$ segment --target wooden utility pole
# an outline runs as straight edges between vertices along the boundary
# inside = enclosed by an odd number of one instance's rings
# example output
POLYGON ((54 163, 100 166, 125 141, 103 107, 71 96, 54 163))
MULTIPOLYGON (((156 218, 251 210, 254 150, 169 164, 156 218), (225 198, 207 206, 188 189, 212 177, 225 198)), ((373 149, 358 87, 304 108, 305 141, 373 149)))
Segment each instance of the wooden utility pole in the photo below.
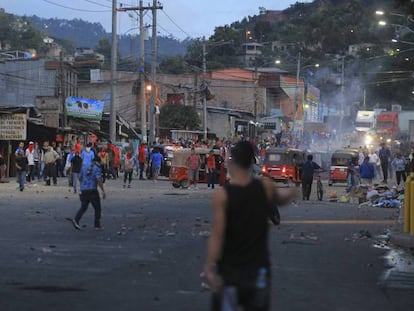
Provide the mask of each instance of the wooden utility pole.
MULTIPOLYGON (((141 128, 142 140, 145 141, 147 140, 146 111, 146 105, 145 82, 145 37, 144 32, 146 31, 144 28, 144 23, 143 19, 144 15, 144 11, 141 9, 139 10, 140 36, 140 50, 139 73, 140 86, 141 106, 141 128)), ((143 8, 143 2, 144 1, 140 0, 139 4, 139 8, 143 8)))
POLYGON ((66 126, 67 116, 65 104, 65 78, 63 66, 63 51, 60 51, 59 56, 59 90, 60 88, 59 95, 59 101, 62 108, 62 117, 60 126, 61 126, 63 130, 66 126))
POLYGON ((141 99, 141 132, 144 140, 145 139, 147 130, 146 123, 145 79, 144 68, 145 66, 144 29, 143 19, 144 11, 148 10, 152 10, 153 17, 152 44, 152 54, 151 77, 152 81, 151 96, 150 106, 148 114, 149 116, 149 124, 150 128, 148 140, 152 143, 155 139, 155 105, 156 83, 157 50, 157 32, 156 28, 157 20, 156 13, 158 9, 164 9, 157 0, 153 0, 153 6, 143 6, 143 1, 140 0, 138 7, 122 7, 117 10, 121 12, 132 11, 139 11, 140 21, 140 74, 140 79, 141 85, 140 89, 141 99))
POLYGON ((109 126, 110 134, 110 138, 112 142, 116 141, 116 126, 117 128, 116 121, 117 117, 116 98, 116 82, 117 76, 116 78, 117 64, 117 7, 116 9, 117 1, 113 0, 112 3, 112 38, 111 61, 111 96, 110 115, 109 126))
POLYGON ((207 141, 208 137, 207 116, 207 100, 206 96, 207 91, 206 72, 206 54, 207 56, 205 39, 203 39, 203 43, 202 48, 203 59, 202 63, 203 63, 202 67, 203 79, 203 128, 204 135, 203 136, 205 141, 207 141))
POLYGON ((156 80, 157 55, 157 10, 163 8, 158 2, 157 0, 153 0, 152 13, 153 17, 152 34, 152 51, 151 74, 152 83, 151 96, 149 113, 150 129, 149 136, 149 140, 152 144, 155 140, 155 119, 156 109, 155 105, 157 89, 156 80))

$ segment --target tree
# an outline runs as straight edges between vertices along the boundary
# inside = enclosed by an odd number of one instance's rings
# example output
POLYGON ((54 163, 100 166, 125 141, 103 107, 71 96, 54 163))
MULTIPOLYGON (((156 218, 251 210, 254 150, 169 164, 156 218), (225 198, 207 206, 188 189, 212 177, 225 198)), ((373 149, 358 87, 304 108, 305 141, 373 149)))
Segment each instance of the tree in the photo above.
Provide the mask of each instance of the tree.
POLYGON ((179 56, 174 56, 172 57, 168 57, 163 59, 160 63, 160 70, 162 73, 171 74, 181 74, 185 73, 189 71, 188 66, 183 57, 179 56))
POLYGON ((4 9, 0 9, 0 46, 3 48, 8 41, 15 36, 15 32, 12 26, 13 20, 12 15, 5 12, 4 9))
POLYGON ((195 130, 199 129, 200 123, 200 119, 194 107, 190 106, 186 106, 181 104, 166 104, 161 108, 159 122, 160 120, 160 126, 166 128, 174 129, 195 130))
POLYGON ((414 15, 414 2, 410 0, 394 0, 395 6, 398 8, 403 8, 405 11, 407 15, 414 15))

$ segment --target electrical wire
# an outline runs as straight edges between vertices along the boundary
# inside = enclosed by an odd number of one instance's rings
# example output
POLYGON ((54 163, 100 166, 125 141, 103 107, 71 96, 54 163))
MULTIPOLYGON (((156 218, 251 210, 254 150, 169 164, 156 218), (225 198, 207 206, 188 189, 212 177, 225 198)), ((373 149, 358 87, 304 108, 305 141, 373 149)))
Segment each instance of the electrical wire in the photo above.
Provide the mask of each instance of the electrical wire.
POLYGON ((60 7, 71 10, 75 11, 86 12, 94 13, 107 12, 111 12, 111 10, 91 10, 81 9, 70 7, 56 3, 52 1, 48 0, 43 0, 44 2, 60 7))
POLYGON ((91 0, 83 0, 85 1, 99 6, 112 9, 112 7, 110 6, 105 5, 101 3, 91 0))
POLYGON ((174 25, 188 37, 191 38, 192 36, 176 23, 164 10, 161 10, 161 11, 174 25))

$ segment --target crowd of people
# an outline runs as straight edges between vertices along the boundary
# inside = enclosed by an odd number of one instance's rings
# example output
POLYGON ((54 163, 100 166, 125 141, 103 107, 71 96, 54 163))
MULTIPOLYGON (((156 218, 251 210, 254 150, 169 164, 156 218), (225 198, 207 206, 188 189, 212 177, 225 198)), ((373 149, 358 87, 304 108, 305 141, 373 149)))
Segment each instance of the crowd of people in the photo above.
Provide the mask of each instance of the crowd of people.
MULTIPOLYGON (((41 145, 37 142, 30 141, 26 146, 24 142, 20 142, 14 153, 14 163, 10 164, 15 167, 20 190, 23 191, 25 184, 30 183, 36 180, 40 181, 44 181, 46 186, 57 185, 58 177, 68 177, 69 186, 73 186, 75 194, 77 185, 76 178, 83 166, 88 166, 97 157, 98 158, 105 177, 117 178, 120 160, 120 152, 118 148, 110 142, 100 147, 95 144, 89 143, 83 146, 79 139, 69 143, 51 142, 46 141, 41 145)), ((7 163, 4 157, 0 154, 0 176, 2 181, 7 181, 7 163)))
POLYGON ((403 187, 408 174, 414 169, 413 153, 409 154, 403 154, 399 151, 392 152, 386 145, 385 143, 381 143, 380 147, 378 150, 359 148, 358 158, 356 163, 349 163, 348 168, 349 174, 348 172, 347 192, 349 192, 352 187, 360 183, 371 185, 374 182, 388 184, 390 179, 395 179, 396 186, 403 187))

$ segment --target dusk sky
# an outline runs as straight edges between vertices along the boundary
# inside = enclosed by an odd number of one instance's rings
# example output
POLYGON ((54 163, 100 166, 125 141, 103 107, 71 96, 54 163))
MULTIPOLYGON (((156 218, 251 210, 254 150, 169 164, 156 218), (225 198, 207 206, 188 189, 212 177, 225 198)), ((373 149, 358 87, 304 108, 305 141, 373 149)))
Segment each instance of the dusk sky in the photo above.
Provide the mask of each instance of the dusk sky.
MULTIPOLYGON (((158 12, 158 30, 161 35, 167 36, 171 35, 182 40, 188 36, 197 37, 212 35, 215 27, 225 25, 240 20, 246 16, 259 14, 259 7, 263 7, 269 10, 282 10, 297 2, 296 0, 219 0, 165 0, 161 2, 163 10, 158 12)), ((112 0, 0 0, 0 7, 4 8, 6 12, 21 15, 35 15, 46 18, 60 18, 71 19, 78 18, 92 22, 100 22, 109 33, 111 29, 111 8, 112 0)), ((138 24, 137 15, 132 12, 128 13, 120 12, 118 16, 118 33, 121 34, 126 32, 137 33, 136 28, 138 24)), ((138 5, 139 0, 121 0, 117 3, 127 7, 138 5)), ((144 20, 147 25, 152 23, 151 12, 147 12, 144 20)), ((153 2, 150 0, 144 0, 144 5, 153 2)), ((303 0, 299 2, 313 2, 309 0, 303 0)))

